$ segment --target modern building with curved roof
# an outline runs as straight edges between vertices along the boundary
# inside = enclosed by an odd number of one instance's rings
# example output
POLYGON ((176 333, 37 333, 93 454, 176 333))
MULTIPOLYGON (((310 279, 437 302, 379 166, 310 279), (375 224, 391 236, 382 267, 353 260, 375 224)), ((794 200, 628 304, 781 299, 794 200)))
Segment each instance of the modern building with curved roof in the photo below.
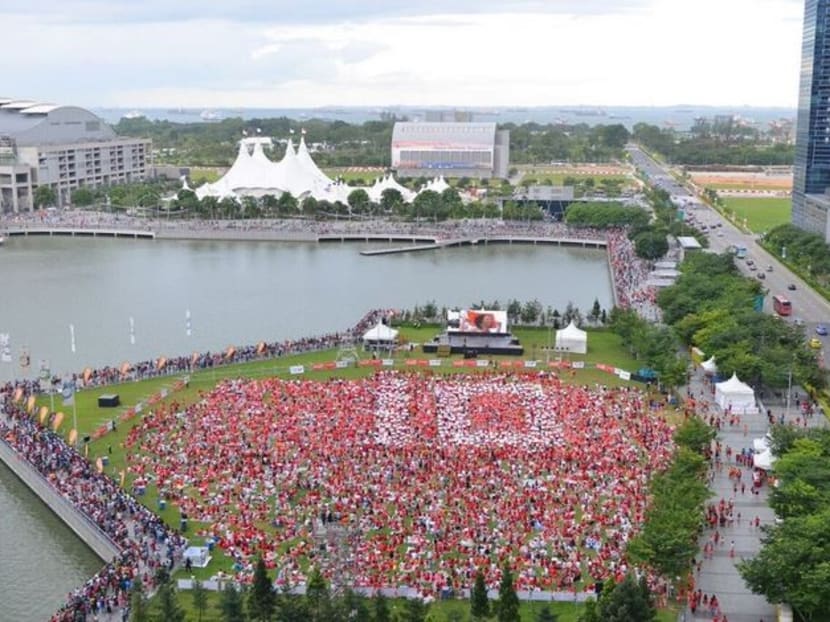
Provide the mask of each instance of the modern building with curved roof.
POLYGON ((399 176, 410 177, 445 175, 449 177, 506 178, 508 174, 509 156, 509 130, 497 130, 496 124, 491 122, 398 122, 394 124, 391 148, 392 167, 399 176))
POLYGON ((144 180, 150 168, 151 143, 149 139, 119 137, 110 126, 93 113, 84 108, 0 97, 0 213, 34 209, 34 190, 39 186, 49 186, 55 190, 58 205, 70 205, 72 191, 80 187, 105 186, 144 180))

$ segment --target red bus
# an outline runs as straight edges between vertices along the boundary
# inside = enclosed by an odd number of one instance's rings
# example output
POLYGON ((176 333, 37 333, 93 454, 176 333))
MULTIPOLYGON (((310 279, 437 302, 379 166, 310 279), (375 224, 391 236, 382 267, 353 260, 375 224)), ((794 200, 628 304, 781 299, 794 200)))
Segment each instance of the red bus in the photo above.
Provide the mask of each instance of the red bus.
POLYGON ((774 311, 778 314, 782 316, 787 316, 791 315, 792 311, 792 306, 789 300, 783 296, 779 295, 775 295, 773 298, 774 311))

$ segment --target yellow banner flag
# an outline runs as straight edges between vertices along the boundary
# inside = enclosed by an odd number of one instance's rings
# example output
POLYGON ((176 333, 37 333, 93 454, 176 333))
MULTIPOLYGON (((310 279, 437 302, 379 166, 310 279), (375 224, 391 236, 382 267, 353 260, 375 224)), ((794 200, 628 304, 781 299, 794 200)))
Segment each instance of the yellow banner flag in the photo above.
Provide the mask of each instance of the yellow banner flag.
POLYGON ((89 449, 89 445, 85 443, 84 446, 84 452, 85 458, 88 458, 89 449))
POLYGON ((78 433, 76 429, 72 429, 69 434, 68 439, 70 445, 74 445, 76 443, 77 439, 78 433))
POLYGON ((29 414, 32 414, 35 406, 36 404, 36 399, 34 395, 30 395, 27 400, 26 405, 26 409, 29 414))
POLYGON ((18 404, 21 400, 23 396, 23 389, 19 387, 15 389, 13 396, 13 401, 18 404))
POLYGON ((55 414, 55 416, 52 425, 53 430, 56 432, 61 425, 63 421, 65 416, 63 412, 59 412, 55 414))
POLYGON ((126 474, 125 470, 121 470, 120 473, 120 485, 123 489, 125 482, 125 478, 126 474))
POLYGON ((103 473, 103 462, 101 457, 98 457, 95 462, 96 468, 98 472, 99 473, 103 473))
POLYGON ((44 425, 46 418, 47 417, 49 413, 49 409, 45 406, 41 406, 39 410, 38 418, 41 425, 44 425))

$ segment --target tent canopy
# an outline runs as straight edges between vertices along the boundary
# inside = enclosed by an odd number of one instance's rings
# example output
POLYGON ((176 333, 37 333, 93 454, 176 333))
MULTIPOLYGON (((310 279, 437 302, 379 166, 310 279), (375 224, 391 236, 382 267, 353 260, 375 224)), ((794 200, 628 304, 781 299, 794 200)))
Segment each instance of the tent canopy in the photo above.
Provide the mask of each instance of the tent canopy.
POLYGON ((732 376, 729 380, 715 384, 715 400, 724 411, 731 407, 733 412, 742 413, 752 413, 757 412, 757 408, 753 389, 738 379, 737 375, 734 372, 732 376))
POLYGON ((718 369, 715 361, 715 357, 713 356, 700 365, 707 374, 713 374, 717 373, 718 369))
POLYGON ((376 326, 366 332, 363 336, 363 340, 369 342, 386 342, 395 341, 398 335, 398 331, 379 322, 376 326))
POLYGON ((577 327, 572 320, 569 325, 563 329, 557 330, 556 334, 555 349, 559 350, 584 354, 587 352, 587 333, 577 327))

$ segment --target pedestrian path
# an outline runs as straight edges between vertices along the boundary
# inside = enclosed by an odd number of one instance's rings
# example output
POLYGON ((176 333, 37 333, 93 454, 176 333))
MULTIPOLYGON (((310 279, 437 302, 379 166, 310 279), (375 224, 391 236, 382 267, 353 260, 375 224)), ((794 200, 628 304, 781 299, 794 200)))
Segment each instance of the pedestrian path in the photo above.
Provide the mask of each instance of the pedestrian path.
MULTIPOLYGON (((776 517, 768 504, 768 486, 764 484, 756 490, 753 486, 752 468, 737 464, 736 459, 742 448, 751 448, 753 439, 764 436, 769 428, 767 413, 743 414, 738 425, 730 425, 728 419, 715 403, 713 384, 698 370, 690 379, 689 388, 698 403, 698 413, 702 413, 701 403, 707 404, 709 414, 720 416, 721 424, 717 439, 721 447, 719 467, 713 462, 710 484, 713 494, 710 503, 718 504, 723 500, 727 505, 732 501, 732 523, 705 530, 700 542, 702 552, 707 544, 712 548, 711 555, 698 554, 699 570, 695 572, 696 589, 709 597, 716 595, 721 615, 719 619, 711 608, 698 604, 695 614, 688 608, 682 618, 687 621, 718 620, 722 622, 774 622, 777 618, 776 606, 767 602, 763 596, 753 594, 745 584, 735 565, 742 559, 754 557, 760 550, 761 526, 773 523, 776 517), (741 479, 730 478, 730 469, 740 469, 741 479)), ((786 413, 786 407, 778 401, 766 404, 776 421, 786 413)), ((798 408, 792 407, 786 423, 804 425, 798 408)), ((807 424, 812 427, 825 424, 824 416, 817 414, 807 419, 807 424)), ((794 387, 793 396, 801 392, 794 387)))

